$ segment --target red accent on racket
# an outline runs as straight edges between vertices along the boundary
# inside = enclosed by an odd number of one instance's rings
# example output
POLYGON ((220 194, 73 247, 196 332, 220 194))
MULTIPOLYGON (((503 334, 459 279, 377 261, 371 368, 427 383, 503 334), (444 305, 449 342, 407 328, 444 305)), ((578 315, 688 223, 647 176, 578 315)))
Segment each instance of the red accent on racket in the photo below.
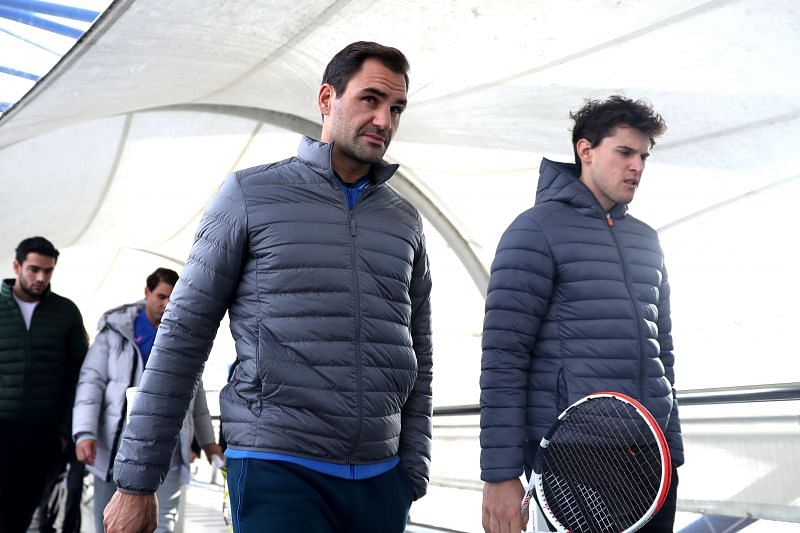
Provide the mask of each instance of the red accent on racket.
POLYGON ((672 469, 668 446, 661 428, 644 406, 629 396, 614 392, 599 392, 580 399, 565 410, 543 438, 534 458, 531 479, 521 505, 523 514, 527 512, 530 499, 534 494, 546 518, 560 532, 579 533, 634 532, 643 526, 662 507, 670 486, 672 469))

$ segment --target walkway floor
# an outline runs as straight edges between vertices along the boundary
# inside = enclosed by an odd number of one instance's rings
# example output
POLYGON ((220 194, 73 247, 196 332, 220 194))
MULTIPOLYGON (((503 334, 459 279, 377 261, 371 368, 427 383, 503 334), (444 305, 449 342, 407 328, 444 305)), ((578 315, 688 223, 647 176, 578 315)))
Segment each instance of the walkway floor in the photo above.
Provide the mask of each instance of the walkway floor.
MULTIPOLYGON (((178 525, 177 533, 224 533, 233 532, 226 526, 222 512, 223 496, 224 494, 220 476, 216 479, 217 483, 212 483, 212 470, 206 463, 197 461, 193 467, 193 481, 186 490, 184 502, 182 523, 178 525)), ((94 533, 94 522, 92 510, 91 485, 86 491, 82 508, 82 522, 81 533, 94 533)), ((37 521, 35 517, 27 533, 39 533, 37 521)), ((88 475, 85 481, 90 485, 92 476, 88 475)), ((60 520, 55 525, 56 531, 60 531, 60 520)))

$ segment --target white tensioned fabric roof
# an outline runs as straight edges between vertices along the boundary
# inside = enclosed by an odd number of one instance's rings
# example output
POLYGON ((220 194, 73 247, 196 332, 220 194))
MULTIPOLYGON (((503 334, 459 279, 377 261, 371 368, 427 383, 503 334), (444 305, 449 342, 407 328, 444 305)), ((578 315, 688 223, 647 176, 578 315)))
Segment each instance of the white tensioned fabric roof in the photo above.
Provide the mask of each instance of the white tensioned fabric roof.
MULTIPOLYGON (((673 308, 681 388, 796 380, 793 331, 797 321, 797 218, 793 210, 800 196, 800 9, 793 0, 741 0, 407 1, 357 0, 192 1, 117 0, 66 57, 18 103, 0 118, 0 176, 3 220, 0 247, 8 264, 21 237, 44 234, 64 251, 52 286, 81 304, 90 332, 103 309, 140 296, 145 275, 157 265, 178 265, 185 258, 201 211, 228 171, 293 155, 300 133, 318 134, 320 119, 314 103, 322 72, 330 57, 352 40, 374 40, 403 49, 411 63, 410 105, 386 157, 402 164, 395 186, 414 200, 426 216, 435 282, 437 405, 476 401, 480 335, 486 274, 499 236, 515 215, 533 203, 540 158, 571 159, 568 113, 587 99, 617 93, 650 100, 666 119, 670 129, 654 150, 632 212, 660 230, 673 282, 673 308)), ((219 366, 234 358, 232 345, 221 335, 219 366)))

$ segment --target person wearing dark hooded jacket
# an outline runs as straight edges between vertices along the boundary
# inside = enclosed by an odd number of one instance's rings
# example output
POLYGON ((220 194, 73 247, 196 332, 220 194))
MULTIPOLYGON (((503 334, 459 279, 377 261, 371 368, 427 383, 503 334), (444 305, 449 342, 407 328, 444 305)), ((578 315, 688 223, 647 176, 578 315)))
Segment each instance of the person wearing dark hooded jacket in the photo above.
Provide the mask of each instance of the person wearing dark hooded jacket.
MULTIPOLYGON (((542 160, 535 206, 517 216, 501 238, 491 270, 484 325, 481 388, 481 476, 484 484, 483 525, 486 532, 519 531, 526 527, 528 516, 520 517, 520 503, 524 490, 519 476, 529 470, 535 449, 559 413, 579 398, 597 391, 617 391, 636 398, 652 413, 666 435, 674 467, 683 463, 683 449, 674 383, 674 360, 670 312, 670 286, 656 230, 626 213, 642 177, 648 153, 667 126, 646 102, 613 96, 605 100, 590 100, 574 115, 573 142, 575 165, 542 160)), ((642 531, 672 532, 676 504, 677 471, 666 503, 642 531)))

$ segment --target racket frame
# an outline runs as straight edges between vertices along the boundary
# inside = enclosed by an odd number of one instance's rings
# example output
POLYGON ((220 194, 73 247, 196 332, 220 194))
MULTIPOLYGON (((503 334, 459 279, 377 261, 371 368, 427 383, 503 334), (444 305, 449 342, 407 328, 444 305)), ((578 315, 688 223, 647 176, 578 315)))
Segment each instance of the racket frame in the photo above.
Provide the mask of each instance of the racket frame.
MULTIPOLYGON (((590 394, 576 401, 561 413, 542 439, 537 450, 537 455, 549 446, 550 440, 562 422, 581 405, 599 398, 612 398, 623 402, 633 407, 646 422, 655 439, 662 459, 661 464, 661 479, 657 496, 651 505, 639 520, 621 533, 628 533, 635 532, 650 520, 661 508, 666 498, 671 482, 672 471, 670 454, 667 442, 664 434, 654 417, 642 404, 630 396, 617 392, 602 391, 590 394)), ((523 515, 528 512, 530 500, 534 494, 541 510, 549 522, 561 533, 571 533, 556 518, 551 511, 544 493, 543 476, 541 471, 537 473, 534 467, 521 505, 521 511, 523 515)))

